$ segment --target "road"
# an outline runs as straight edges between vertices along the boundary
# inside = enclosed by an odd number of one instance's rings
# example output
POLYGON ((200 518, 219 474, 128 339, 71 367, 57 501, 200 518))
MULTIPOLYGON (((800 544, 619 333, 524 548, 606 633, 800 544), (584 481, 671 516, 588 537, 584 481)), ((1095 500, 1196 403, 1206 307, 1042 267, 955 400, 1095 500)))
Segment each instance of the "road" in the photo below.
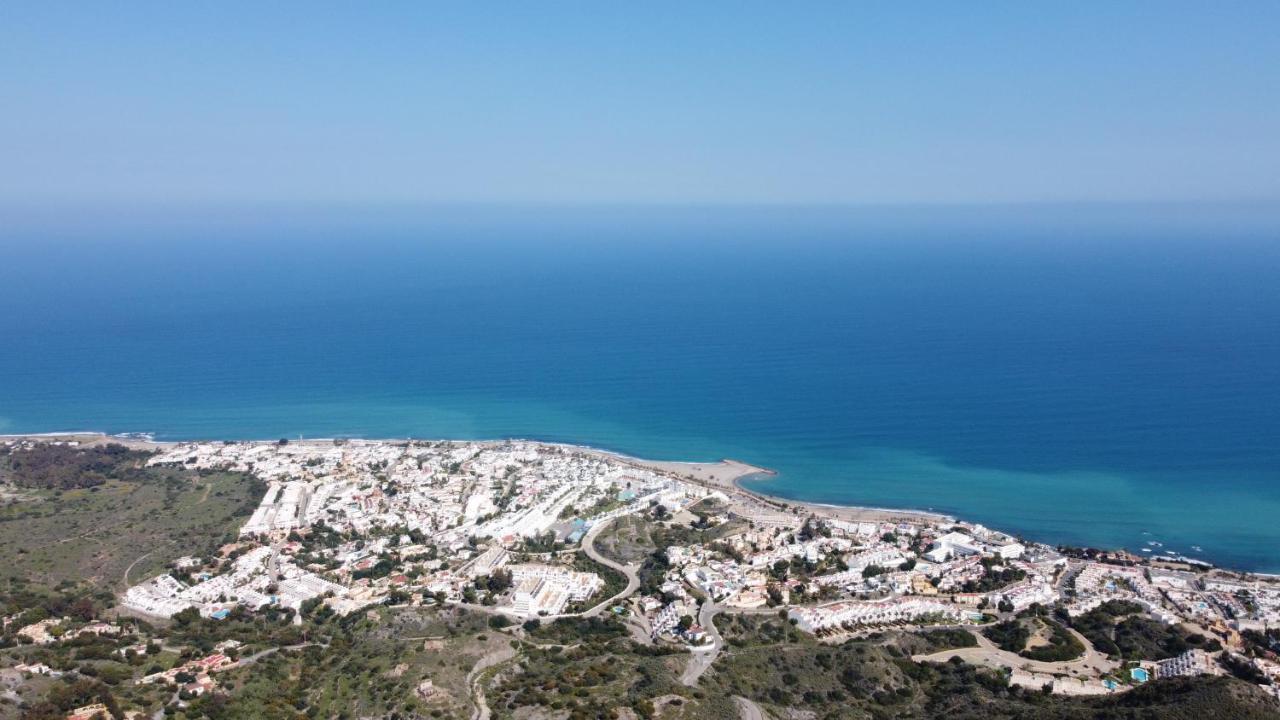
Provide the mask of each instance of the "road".
POLYGON ((601 555, 594 546, 594 540, 601 530, 608 525, 613 519, 596 524, 588 531, 582 541, 582 549, 587 556, 593 560, 624 574, 627 579, 628 583, 624 590, 580 614, 584 617, 593 617, 599 615, 602 611, 633 594, 639 588, 638 565, 623 565, 601 555))
POLYGON ((268 567, 269 583, 276 584, 279 578, 279 557, 282 544, 279 540, 271 544, 271 554, 268 561, 268 567))
MULTIPOLYGON (((539 621, 550 622, 561 618, 582 617, 595 617, 610 607, 635 593, 639 589, 638 565, 622 565, 600 554, 594 546, 594 538, 613 519, 594 525, 583 538, 581 548, 588 557, 595 561, 622 573, 627 579, 627 585, 623 590, 581 613, 566 613, 555 615, 538 616, 539 621)), ((451 605, 490 614, 500 614, 515 618, 508 608, 450 601, 451 605)))
POLYGON ((712 648, 705 650, 690 650, 690 659, 681 677, 682 684, 692 687, 697 684, 698 679, 710 668, 724 646, 724 642, 714 624, 714 618, 721 608, 708 598, 701 606, 698 616, 698 622, 707 632, 712 641, 712 648))
POLYGON ((123 574, 123 580, 125 589, 129 589, 130 585, 129 575, 132 570, 137 564, 151 555, 155 551, 149 551, 135 559, 126 569, 123 574))
POLYGON ((741 720, 768 720, 768 715, 754 702, 746 698, 739 696, 734 696, 733 699, 739 711, 739 716, 741 720))
POLYGON ((484 671, 514 657, 516 652, 514 648, 508 645, 504 646, 483 656, 467 675, 466 682, 471 694, 475 707, 472 716, 472 720, 489 720, 490 712, 480 680, 484 671))
POLYGON ((1066 566, 1056 579, 1054 585, 1054 590, 1059 597, 1066 597, 1068 590, 1076 575, 1080 573, 1084 566, 1084 562, 1074 559, 1069 559, 1066 566))

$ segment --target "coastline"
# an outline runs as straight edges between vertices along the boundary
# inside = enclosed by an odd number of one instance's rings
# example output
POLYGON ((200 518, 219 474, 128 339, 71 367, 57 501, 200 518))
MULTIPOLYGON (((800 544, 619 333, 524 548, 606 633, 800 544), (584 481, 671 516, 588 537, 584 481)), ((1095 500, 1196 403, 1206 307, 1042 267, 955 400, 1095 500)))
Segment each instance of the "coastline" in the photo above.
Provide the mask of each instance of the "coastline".
MULTIPOLYGON (((515 442, 531 443, 546 448, 589 454, 636 467, 676 476, 682 480, 722 492, 729 498, 731 511, 762 525, 794 525, 809 515, 847 522, 959 524, 965 521, 957 516, 926 510, 822 503, 790 499, 751 488, 744 484, 749 479, 777 476, 777 471, 730 458, 712 462, 657 460, 636 457, 618 451, 577 444, 516 437, 491 439, 398 438, 302 438, 289 440, 289 444, 318 445, 344 441, 401 445, 413 442, 469 443, 487 445, 515 442)), ((0 442, 16 440, 77 442, 89 446, 113 443, 140 450, 159 450, 190 442, 219 442, 208 438, 173 441, 158 441, 142 433, 109 434, 98 431, 61 431, 57 432, 0 434, 0 442)), ((1197 559, 1172 556, 1151 555, 1139 558, 1145 562, 1199 565, 1216 571, 1264 576, 1268 573, 1223 566, 1197 559)), ((264 444, 276 444, 280 439, 240 439, 232 442, 264 444)), ((1095 548, 1101 551, 1129 553, 1125 548, 1095 548)))
MULTIPOLYGON (((678 476, 682 479, 723 492, 732 499, 750 506, 754 514, 763 513, 779 522, 809 515, 820 515, 848 522, 956 522, 956 517, 923 510, 817 503, 794 500, 747 488, 742 482, 753 477, 778 475, 775 470, 728 458, 713 462, 674 461, 639 458, 619 452, 580 444, 551 442, 514 437, 510 438, 479 440, 459 440, 436 438, 340 438, 347 440, 396 444, 412 442, 468 442, 486 444, 509 442, 531 442, 544 447, 566 449, 604 457, 635 466, 678 476)), ((157 441, 142 435, 113 435, 96 431, 65 431, 61 432, 0 434, 0 440, 22 440, 76 442, 90 446, 113 443, 136 449, 160 449, 186 442, 207 442, 211 440, 157 441)), ((337 438, 306 438, 289 441, 298 444, 327 444, 337 438)), ((278 440, 261 439, 237 441, 272 444, 278 440)))
MULTIPOLYGON (((624 453, 585 445, 515 437, 494 439, 398 438, 303 438, 288 440, 291 445, 329 445, 337 441, 405 445, 412 442, 494 445, 510 442, 532 443, 545 448, 589 454, 636 467, 675 476, 682 480, 723 492, 729 498, 731 511, 764 526, 794 526, 809 515, 847 522, 955 524, 965 523, 963 518, 934 511, 823 503, 795 500, 747 487, 744 483, 749 479, 777 476, 777 471, 730 458, 712 462, 654 460, 632 456, 624 453)), ((59 432, 0 434, 0 442, 16 440, 49 441, 74 441, 89 446, 113 443, 140 450, 161 450, 185 443, 221 442, 205 438, 160 442, 144 434, 128 433, 113 435, 98 431, 63 431, 59 432)), ((1123 548, 1090 548, 1105 553, 1117 552, 1145 563, 1168 563, 1178 566, 1198 566, 1222 573, 1263 577, 1280 577, 1280 573, 1269 573, 1226 566, 1191 558, 1158 555, 1138 556, 1123 548)), ((238 439, 235 443, 276 444, 280 439, 238 439)), ((998 522, 991 528, 1000 531, 998 522)))
POLYGON ((154 449, 170 447, 179 443, 166 441, 158 441, 139 435, 113 435, 96 431, 65 431, 61 432, 0 434, 0 442, 8 440, 28 440, 48 442, 77 442, 84 445, 91 446, 106 444, 116 444, 123 445, 132 449, 154 449))

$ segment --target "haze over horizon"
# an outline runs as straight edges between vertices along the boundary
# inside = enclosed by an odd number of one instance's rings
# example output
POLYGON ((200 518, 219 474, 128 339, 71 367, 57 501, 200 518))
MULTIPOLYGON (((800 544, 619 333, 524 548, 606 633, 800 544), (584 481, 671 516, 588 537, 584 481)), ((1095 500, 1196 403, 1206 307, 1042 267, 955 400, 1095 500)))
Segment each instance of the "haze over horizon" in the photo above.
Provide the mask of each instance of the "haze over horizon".
POLYGON ((1046 6, 1003 5, 989 12, 937 4, 909 10, 852 8, 835 3, 794 8, 730 4, 631 8, 555 5, 488 7, 384 5, 374 9, 312 4, 181 6, 142 3, 99 11, 57 2, 6 6, 0 20, 0 94, 7 110, 0 117, 0 206, 49 208, 217 205, 352 205, 453 203, 609 204, 616 203, 918 204, 1259 202, 1274 206, 1280 198, 1280 93, 1274 92, 1280 7, 1272 3, 1046 6))

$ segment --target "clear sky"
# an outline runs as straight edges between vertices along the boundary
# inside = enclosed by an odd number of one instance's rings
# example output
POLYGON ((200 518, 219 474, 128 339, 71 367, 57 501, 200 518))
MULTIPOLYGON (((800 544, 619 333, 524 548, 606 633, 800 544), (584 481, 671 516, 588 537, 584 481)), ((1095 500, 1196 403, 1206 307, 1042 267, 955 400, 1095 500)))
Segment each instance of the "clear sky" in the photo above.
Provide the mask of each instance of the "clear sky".
POLYGON ((1236 2, 898 3, 454 3, 186 2, 66 3, 42 1, 0 3, 0 203, 428 203, 451 202, 578 203, 892 203, 1275 200, 1280 197, 1280 2, 1236 2))

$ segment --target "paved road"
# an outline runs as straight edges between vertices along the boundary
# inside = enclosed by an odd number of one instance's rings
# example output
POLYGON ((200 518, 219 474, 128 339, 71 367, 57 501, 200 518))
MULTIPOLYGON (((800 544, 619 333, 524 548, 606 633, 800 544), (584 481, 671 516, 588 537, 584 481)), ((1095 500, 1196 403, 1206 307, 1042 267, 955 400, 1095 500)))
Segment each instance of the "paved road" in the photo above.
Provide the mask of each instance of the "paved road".
MULTIPOLYGON (((595 536, 613 519, 594 525, 583 538, 581 548, 586 555, 593 560, 623 573, 628 582, 626 588, 595 606, 580 613, 569 613, 541 616, 536 618, 543 622, 551 622, 560 618, 581 617, 594 617, 636 592, 639 588, 638 565, 623 565, 601 555, 594 547, 595 536)), ((519 619, 509 607, 484 605, 450 601, 449 605, 485 613, 506 615, 515 620, 519 619)))
POLYGON ((691 657, 681 677, 681 681, 684 685, 692 687, 696 684, 701 675, 709 669, 723 648, 724 642, 714 624, 714 616, 721 610, 712 600, 708 599, 701 606, 698 616, 698 624, 704 628, 713 642, 711 649, 690 651, 691 657))
POLYGON ((236 664, 237 667, 253 664, 259 660, 280 651, 289 651, 303 649, 309 647, 328 647, 328 642, 305 642, 287 646, 266 648, 258 652, 240 659, 236 664))
POLYGON ((599 532, 610 523, 611 519, 594 525, 587 533, 582 540, 582 549, 587 556, 593 560, 623 573, 627 577, 628 584, 624 590, 582 613, 582 617, 593 617, 599 615, 602 611, 633 594, 639 588, 638 565, 623 565, 601 555, 594 547, 594 541, 599 532))
POLYGON ((277 583, 279 578, 279 556, 282 543, 278 541, 271 545, 271 553, 268 562, 268 566, 269 582, 273 584, 277 583))
POLYGON ((1075 576, 1079 574, 1084 566, 1084 562, 1077 560, 1069 559, 1066 566, 1054 582, 1054 590, 1059 597, 1064 597, 1068 588, 1075 576))

